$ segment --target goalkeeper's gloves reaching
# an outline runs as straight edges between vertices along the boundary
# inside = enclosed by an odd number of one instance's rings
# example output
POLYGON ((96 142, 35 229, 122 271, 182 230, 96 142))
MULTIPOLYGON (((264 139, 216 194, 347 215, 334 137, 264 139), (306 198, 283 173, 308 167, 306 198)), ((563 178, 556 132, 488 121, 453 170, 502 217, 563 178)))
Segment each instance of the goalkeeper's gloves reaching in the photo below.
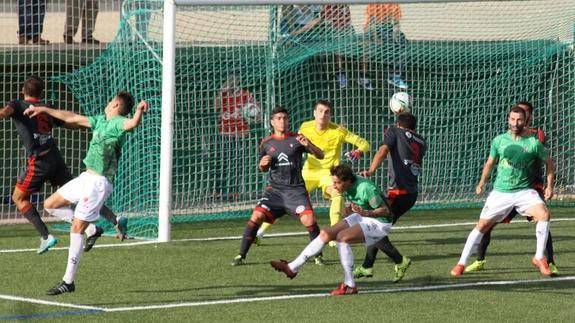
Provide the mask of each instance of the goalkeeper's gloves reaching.
POLYGON ((352 163, 359 161, 363 154, 362 151, 358 150, 353 150, 346 153, 345 152, 345 157, 352 163))

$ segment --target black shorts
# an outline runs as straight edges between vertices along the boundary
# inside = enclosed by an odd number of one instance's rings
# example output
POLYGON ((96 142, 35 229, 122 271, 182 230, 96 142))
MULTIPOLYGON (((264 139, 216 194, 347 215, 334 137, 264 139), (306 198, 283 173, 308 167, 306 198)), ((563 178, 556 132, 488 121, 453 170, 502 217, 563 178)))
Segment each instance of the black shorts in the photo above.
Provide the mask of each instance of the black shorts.
POLYGON ((273 223, 277 219, 287 213, 293 216, 299 216, 307 214, 313 214, 313 210, 308 193, 303 185, 302 187, 283 189, 278 189, 270 187, 267 187, 262 197, 259 201, 254 210, 260 211, 266 215, 266 222, 273 223))
POLYGON ((389 208, 393 216, 393 224, 395 224, 399 218, 413 207, 416 202, 418 194, 416 193, 408 193, 395 195, 388 194, 388 198, 389 208))
POLYGON ((16 186, 19 190, 32 194, 41 190, 43 184, 48 181, 50 182, 52 186, 62 186, 73 178, 65 162, 58 149, 54 147, 49 152, 44 155, 38 156, 31 156, 29 157, 25 168, 18 178, 16 186))

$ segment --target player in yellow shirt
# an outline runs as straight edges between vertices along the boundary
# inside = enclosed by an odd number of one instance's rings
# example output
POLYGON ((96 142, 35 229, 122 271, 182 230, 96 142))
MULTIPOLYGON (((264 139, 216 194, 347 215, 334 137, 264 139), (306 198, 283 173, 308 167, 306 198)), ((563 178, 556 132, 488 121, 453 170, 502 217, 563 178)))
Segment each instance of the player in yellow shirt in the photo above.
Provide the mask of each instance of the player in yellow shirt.
MULTIPOLYGON (((322 189, 323 197, 331 200, 330 210, 329 212, 331 225, 338 223, 342 217, 344 202, 343 196, 334 189, 330 172, 330 168, 340 164, 340 160, 342 153, 342 147, 345 142, 354 145, 357 149, 346 153, 347 158, 352 162, 359 160, 363 154, 369 150, 370 146, 367 140, 353 133, 344 127, 335 123, 331 122, 333 107, 332 103, 326 100, 319 100, 315 103, 314 114, 314 120, 310 120, 303 123, 298 131, 311 141, 319 148, 324 151, 324 158, 320 160, 314 156, 309 154, 303 168, 302 173, 305 183, 307 191, 311 192, 318 188, 322 189)), ((256 244, 260 244, 265 231, 272 225, 269 223, 264 223, 257 233, 256 244)), ((322 263, 322 259, 316 258, 316 263, 322 263)))

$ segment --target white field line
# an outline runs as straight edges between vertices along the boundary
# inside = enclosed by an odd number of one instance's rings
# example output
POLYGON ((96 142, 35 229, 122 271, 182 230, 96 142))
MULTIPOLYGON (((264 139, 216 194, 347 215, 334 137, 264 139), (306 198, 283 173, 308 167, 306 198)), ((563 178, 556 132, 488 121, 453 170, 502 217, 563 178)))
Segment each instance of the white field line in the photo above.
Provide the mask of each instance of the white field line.
MULTIPOLYGON (((329 297, 330 293, 311 293, 313 294, 283 295, 264 297, 242 298, 207 301, 176 303, 119 307, 98 307, 46 301, 39 299, 12 296, 0 294, 0 299, 55 306, 72 308, 85 309, 106 312, 122 312, 161 309, 184 307, 196 307, 201 306, 261 302, 266 301, 310 298, 329 297)), ((575 276, 564 276, 566 277, 548 278, 529 280, 503 281, 492 281, 446 284, 442 285, 420 286, 379 289, 371 289, 361 290, 359 294, 379 294, 409 292, 432 291, 454 289, 459 289, 482 286, 498 286, 521 285, 527 285, 543 283, 552 283, 564 281, 575 281, 575 276)))
POLYGON ((34 304, 47 305, 62 307, 81 309, 102 311, 105 309, 98 307, 84 305, 80 305, 68 303, 56 302, 52 301, 48 301, 40 299, 29 298, 16 296, 0 294, 0 299, 30 303, 34 304))
MULTIPOLYGON (((430 225, 395 226, 394 225, 393 230, 411 230, 448 227, 467 226, 476 224, 476 222, 461 222, 459 223, 436 224, 430 225)), ((93 248, 106 248, 127 247, 152 244, 160 243, 154 240, 147 240, 145 241, 130 242, 111 244, 96 244, 93 248)), ((196 241, 201 242, 231 240, 238 240, 242 238, 242 236, 227 236, 223 237, 194 238, 182 239, 174 239, 169 242, 185 242, 196 241)), ((265 238, 272 237, 281 237, 294 236, 307 235, 307 232, 290 232, 286 233, 266 234, 265 238)), ((11 253, 34 252, 38 249, 26 248, 28 249, 0 249, 0 253, 11 253)), ((575 221, 575 218, 561 218, 557 219, 552 219, 552 222, 571 221, 575 221)), ((68 250, 68 247, 56 247, 49 250, 68 250)), ((527 222, 512 222, 512 224, 529 223, 527 222)))

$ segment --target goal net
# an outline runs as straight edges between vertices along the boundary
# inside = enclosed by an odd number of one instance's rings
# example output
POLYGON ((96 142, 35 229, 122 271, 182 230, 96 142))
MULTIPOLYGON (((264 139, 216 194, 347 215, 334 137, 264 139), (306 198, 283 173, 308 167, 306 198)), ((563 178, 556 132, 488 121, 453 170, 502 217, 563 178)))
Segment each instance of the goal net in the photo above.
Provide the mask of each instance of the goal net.
MULTIPOLYGON (((449 208, 479 206, 484 197, 476 196, 474 191, 492 139, 507 129, 507 110, 518 101, 529 101, 535 106, 533 124, 547 133, 549 151, 556 164, 556 204, 572 205, 575 185, 574 151, 575 146, 575 59, 573 48, 575 9, 571 0, 551 1, 407 1, 397 4, 322 4, 318 1, 305 5, 192 5, 176 0, 173 133, 171 206, 172 222, 247 217, 266 184, 266 174, 257 170, 258 143, 269 134, 269 111, 278 104, 290 110, 290 129, 296 132, 302 122, 313 118, 313 103, 318 99, 331 100, 335 106, 333 120, 370 141, 371 149, 353 168, 366 169, 383 137, 384 128, 394 125, 395 119, 387 104, 394 92, 405 91, 413 98, 412 112, 418 117, 418 130, 428 141, 429 147, 420 181, 420 196, 415 208, 449 208)), ((152 110, 124 148, 120 169, 109 204, 114 211, 130 216, 134 235, 152 238, 157 235, 161 139, 162 63, 164 39, 163 1, 125 0, 123 4, 123 17, 116 38, 94 62, 68 73, 56 75, 54 80, 71 91, 86 114, 96 114, 118 89, 128 89, 137 97, 151 101, 152 110)), ((373 179, 383 188, 387 185, 386 165, 382 165, 373 179)), ((319 194, 314 193, 314 207, 326 206, 319 194)))

